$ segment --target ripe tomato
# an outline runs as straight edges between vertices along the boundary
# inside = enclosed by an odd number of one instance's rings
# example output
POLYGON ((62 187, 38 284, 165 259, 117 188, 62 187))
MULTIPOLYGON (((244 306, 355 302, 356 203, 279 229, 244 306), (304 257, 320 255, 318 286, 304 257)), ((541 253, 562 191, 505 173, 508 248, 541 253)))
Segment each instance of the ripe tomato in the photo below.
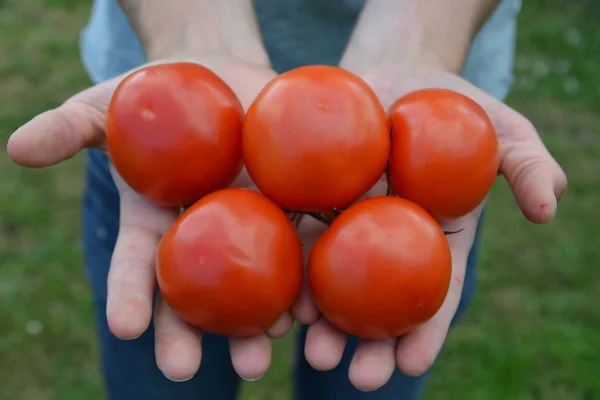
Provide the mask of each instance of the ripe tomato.
POLYGON ((478 206, 485 198, 491 189, 498 172, 499 160, 497 137, 493 126, 484 109, 471 99, 459 93, 443 89, 424 89, 407 94, 396 101, 391 107, 392 137, 390 168, 390 179, 394 193, 420 205, 437 218, 455 218, 466 214, 478 206))
POLYGON ((448 291, 451 275, 451 254, 445 235, 435 220, 419 206, 407 200, 389 196, 379 196, 360 201, 339 215, 316 242, 309 256, 308 273, 314 299, 322 314, 333 324, 343 331, 367 339, 383 339, 401 336, 431 318, 441 307, 448 291))
POLYGON ((161 239, 157 255, 157 277, 160 290, 164 299, 176 313, 189 324, 211 333, 230 336, 258 334, 269 328, 293 302, 300 290, 303 274, 303 259, 301 243, 293 225, 283 211, 261 194, 247 189, 229 188, 214 192, 204 197, 184 212, 161 239))
POLYGON ((109 154, 117 171, 129 186, 144 197, 158 205, 174 207, 189 205, 208 193, 230 185, 242 169, 241 150, 241 137, 243 118, 243 109, 237 97, 224 81, 207 68, 193 63, 181 62, 144 67, 130 74, 118 86, 109 105, 106 123, 106 136, 109 154))
POLYGON ((390 141, 389 122, 382 106, 368 84, 353 74, 340 68, 329 66, 305 66, 283 73, 266 85, 250 107, 245 118, 242 143, 244 161, 249 174, 261 192, 286 210, 306 212, 328 212, 335 208, 342 209, 352 204, 374 185, 383 174, 389 159, 390 141))

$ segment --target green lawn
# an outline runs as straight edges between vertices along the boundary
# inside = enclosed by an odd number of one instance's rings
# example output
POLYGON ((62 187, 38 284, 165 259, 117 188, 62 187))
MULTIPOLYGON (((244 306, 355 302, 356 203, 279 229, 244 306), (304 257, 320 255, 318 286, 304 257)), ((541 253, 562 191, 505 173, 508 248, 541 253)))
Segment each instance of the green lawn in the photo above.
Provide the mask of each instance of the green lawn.
MULTIPOLYGON (((558 218, 548 226, 534 226, 521 217, 504 182, 497 185, 492 196, 479 276, 479 296, 463 323, 453 332, 429 386, 427 399, 486 400, 600 400, 600 271, 599 228, 594 228, 600 219, 600 36, 597 31, 600 8, 596 0, 528 0, 521 16, 516 84, 508 102, 534 121, 550 149, 564 167, 570 178, 569 192, 560 205, 558 218)), ((24 170, 12 165, 4 151, 0 155, 0 400, 103 399, 102 386, 98 372, 91 299, 83 271, 79 237, 79 217, 82 175, 81 157, 47 170, 24 170)), ((0 0, 0 136, 4 144, 12 130, 38 113, 63 101, 66 97, 89 84, 78 57, 77 39, 88 12, 89 2, 73 0, 0 0)), ((291 350, 288 339, 277 343, 274 364, 265 378, 244 388, 245 399, 288 399, 291 350)))

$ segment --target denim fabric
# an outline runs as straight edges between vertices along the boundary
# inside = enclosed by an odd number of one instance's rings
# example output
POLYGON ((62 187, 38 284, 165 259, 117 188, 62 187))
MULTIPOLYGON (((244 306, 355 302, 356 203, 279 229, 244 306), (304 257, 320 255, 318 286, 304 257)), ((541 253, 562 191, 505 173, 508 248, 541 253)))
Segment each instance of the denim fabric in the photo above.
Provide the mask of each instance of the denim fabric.
MULTIPOLYGON (((165 379, 155 364, 152 327, 137 340, 123 341, 116 338, 109 332, 105 315, 107 274, 118 230, 119 202, 118 194, 110 176, 106 156, 95 150, 89 150, 86 170, 86 185, 82 227, 86 269, 95 302, 102 367, 109 397, 114 400, 194 399, 231 400, 236 397, 239 381, 230 363, 226 338, 210 335, 205 336, 203 347, 203 361, 199 373, 189 382, 175 383, 165 379)), ((274 68, 281 72, 300 65, 313 64, 337 64, 363 4, 363 0, 285 0, 255 0, 261 31, 274 68)), ((102 82, 145 62, 140 44, 115 0, 95 0, 90 20, 81 37, 82 61, 94 82, 102 82)), ((520 8, 520 0, 504 0, 473 41, 462 75, 477 86, 501 100, 506 96, 511 83, 517 15, 520 8)), ((340 366, 329 372, 317 372, 307 364, 302 351, 306 330, 303 326, 299 331, 295 363, 294 393, 297 400, 353 400, 418 399, 430 372, 418 378, 408 377, 396 371, 388 384, 375 392, 363 393, 353 388, 347 377, 348 366, 357 341, 352 337, 340 366)), ((475 268, 479 237, 479 233, 469 259, 463 295, 455 321, 466 310, 475 292, 475 268)))

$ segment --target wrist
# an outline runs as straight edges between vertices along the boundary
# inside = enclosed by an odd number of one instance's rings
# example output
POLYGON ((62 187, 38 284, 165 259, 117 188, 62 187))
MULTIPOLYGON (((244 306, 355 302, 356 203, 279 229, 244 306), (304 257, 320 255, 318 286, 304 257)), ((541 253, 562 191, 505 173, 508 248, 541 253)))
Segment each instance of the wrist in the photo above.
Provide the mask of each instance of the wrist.
POLYGON ((246 41, 247 47, 240 49, 236 41, 220 40, 218 44, 210 45, 203 41, 201 35, 192 33, 190 29, 187 38, 181 41, 172 41, 159 38, 148 40, 144 47, 144 51, 148 62, 152 62, 162 60, 213 60, 220 63, 224 61, 231 60, 248 64, 258 67, 271 68, 268 56, 260 43, 255 44, 251 44, 246 41))
POLYGON ((189 60, 211 60, 220 64, 226 61, 242 62, 258 67, 270 68, 270 61, 260 39, 255 41, 249 38, 241 39, 227 36, 211 39, 200 29, 190 26, 180 35, 176 37, 164 35, 155 35, 145 41, 143 48, 148 62, 164 60, 178 60, 182 61, 189 60))
POLYGON ((225 0, 206 2, 194 0, 172 0, 168 2, 161 0, 119 0, 122 7, 141 43, 148 62, 167 59, 197 58, 199 54, 217 55, 242 60, 248 63, 263 66, 269 66, 269 59, 262 42, 254 13, 252 0, 225 0))
POLYGON ((499 0, 404 0, 376 1, 367 1, 339 66, 352 70, 362 70, 374 67, 397 65, 447 72, 457 74, 462 68, 464 60, 473 38, 483 23, 488 18, 499 0))
POLYGON ((448 82, 454 82, 453 78, 457 78, 458 74, 446 70, 438 65, 434 65, 427 63, 418 64, 412 63, 397 63, 399 64, 366 68, 355 71, 373 90, 386 110, 390 106, 402 95, 426 87, 447 87, 448 82))
POLYGON ((458 69, 447 63, 434 53, 429 53, 424 52, 416 53, 412 56, 400 57, 386 57, 385 59, 369 60, 362 59, 358 57, 344 57, 340 63, 340 67, 350 71, 360 76, 381 75, 381 72, 385 70, 404 71, 418 74, 435 72, 454 73, 459 73, 458 69))
POLYGON ((356 35, 349 44, 340 62, 341 67, 357 73, 374 69, 389 68, 420 71, 436 71, 456 74, 460 72, 468 48, 470 44, 470 36, 464 35, 463 43, 458 44, 455 36, 455 43, 452 49, 447 49, 439 42, 428 36, 424 26, 416 26, 408 30, 412 33, 400 36, 404 38, 391 41, 382 39, 376 32, 370 33, 365 32, 361 35, 356 35))
POLYGON ((145 51, 147 63, 182 62, 188 61, 202 64, 212 69, 217 70, 221 67, 249 67, 271 69, 270 60, 255 56, 237 53, 227 48, 208 48, 201 46, 179 46, 166 48, 156 47, 148 47, 145 51))

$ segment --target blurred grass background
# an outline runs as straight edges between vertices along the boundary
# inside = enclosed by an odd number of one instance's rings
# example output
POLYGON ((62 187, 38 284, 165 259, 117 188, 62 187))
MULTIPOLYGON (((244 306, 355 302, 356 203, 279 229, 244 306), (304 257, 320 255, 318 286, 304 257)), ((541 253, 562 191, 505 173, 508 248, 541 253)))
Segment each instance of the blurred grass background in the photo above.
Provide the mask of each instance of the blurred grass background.
MULTIPOLYGON (((521 216, 505 183, 499 180, 491 200, 479 272, 479 294, 467 317, 452 333, 428 389, 427 400, 593 400, 600 399, 600 243, 600 104, 600 34, 597 30, 600 8, 598 0, 527 0, 520 18, 515 84, 508 102, 535 122, 545 142, 571 178, 568 194, 560 203, 558 219, 546 226, 533 226, 521 216)), ((13 165, 4 151, 0 152, 0 400, 104 399, 98 368, 91 300, 82 266, 79 233, 79 218, 82 182, 82 157, 45 170, 24 170, 13 165)), ((79 61, 78 36, 88 16, 90 2, 74 0, 0 0, 0 135, 3 145, 11 132, 33 116, 58 104, 90 83, 79 61)), ((288 399, 291 373, 289 363, 292 352, 289 338, 278 342, 273 365, 263 380, 244 386, 244 399, 288 399)))

